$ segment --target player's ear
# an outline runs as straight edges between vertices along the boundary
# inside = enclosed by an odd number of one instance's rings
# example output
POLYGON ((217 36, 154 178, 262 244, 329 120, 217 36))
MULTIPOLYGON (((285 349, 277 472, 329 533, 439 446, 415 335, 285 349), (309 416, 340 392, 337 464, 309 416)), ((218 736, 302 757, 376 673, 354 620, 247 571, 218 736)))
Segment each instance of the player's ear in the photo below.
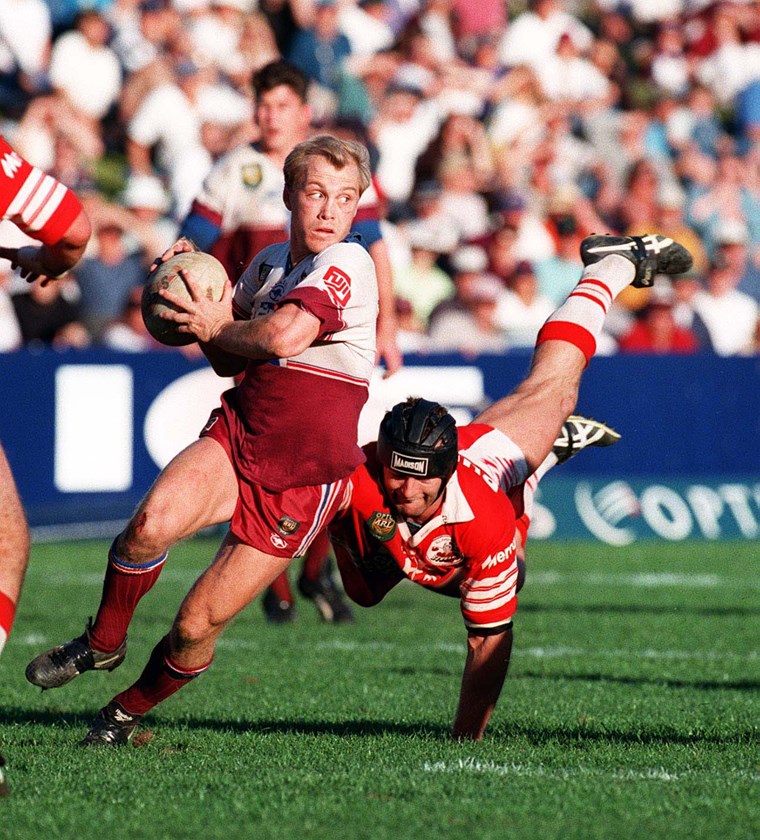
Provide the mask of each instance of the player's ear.
POLYGON ((292 211, 291 203, 290 198, 290 190, 286 185, 283 190, 283 201, 285 205, 287 210, 292 211))

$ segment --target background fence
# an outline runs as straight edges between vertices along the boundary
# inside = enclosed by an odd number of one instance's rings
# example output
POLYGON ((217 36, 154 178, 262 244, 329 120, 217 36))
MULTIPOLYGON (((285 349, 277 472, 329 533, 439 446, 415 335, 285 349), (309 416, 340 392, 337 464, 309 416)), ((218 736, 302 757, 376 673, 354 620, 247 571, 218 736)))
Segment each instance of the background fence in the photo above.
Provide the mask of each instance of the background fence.
MULTIPOLYGON (((645 539, 757 539, 760 534, 760 358, 695 357, 621 356, 594 358, 582 384, 578 411, 608 421, 624 435, 620 444, 608 450, 591 450, 549 474, 541 485, 532 538, 583 539, 593 537, 618 546, 645 539)), ((120 354, 102 350, 1 354, 0 435, 12 465, 36 537, 111 533, 129 514, 161 468, 180 448, 194 439, 227 382, 216 377, 204 362, 191 362, 178 353, 120 354)), ((407 358, 407 368, 389 380, 375 380, 359 433, 363 441, 372 437, 385 407, 412 393, 447 403, 464 422, 490 401, 508 393, 527 371, 528 355, 468 358, 454 355, 407 358)), ((340 406, 327 406, 324 410, 340 412, 340 406)))

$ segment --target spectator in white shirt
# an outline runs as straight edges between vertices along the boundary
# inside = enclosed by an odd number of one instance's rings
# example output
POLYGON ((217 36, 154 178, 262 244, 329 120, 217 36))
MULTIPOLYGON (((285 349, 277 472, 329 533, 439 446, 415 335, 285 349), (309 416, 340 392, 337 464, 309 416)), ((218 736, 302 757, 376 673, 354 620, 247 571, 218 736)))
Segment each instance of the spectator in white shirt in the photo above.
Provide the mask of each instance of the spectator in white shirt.
POLYGON ((713 264, 707 278, 707 288, 695 294, 693 302, 694 309, 706 325, 714 351, 722 356, 741 355, 752 352, 760 309, 753 299, 736 288, 740 278, 737 271, 723 258, 718 258, 713 264))
POLYGON ((108 45, 110 30, 109 23, 95 10, 85 10, 78 16, 75 31, 66 32, 58 38, 52 50, 49 75, 53 87, 63 92, 72 104, 84 117, 93 121, 101 120, 118 99, 121 89, 121 72, 118 58, 108 45))

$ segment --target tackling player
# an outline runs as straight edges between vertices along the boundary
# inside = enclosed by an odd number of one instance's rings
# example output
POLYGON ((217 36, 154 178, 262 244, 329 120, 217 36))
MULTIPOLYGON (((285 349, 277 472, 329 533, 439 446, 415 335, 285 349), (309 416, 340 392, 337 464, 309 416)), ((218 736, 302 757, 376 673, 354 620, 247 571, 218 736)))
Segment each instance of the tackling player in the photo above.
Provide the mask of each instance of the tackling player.
MULTIPOLYGON (((65 186, 25 160, 0 135, 0 218, 9 220, 25 233, 42 244, 16 248, 0 247, 0 259, 10 260, 12 266, 30 283, 42 278, 43 284, 65 272, 77 263, 83 253, 90 236, 90 222, 77 197, 65 186)), ((4 450, 0 444, 0 653, 10 633, 29 557, 29 536, 25 515, 4 450)), ((0 794, 7 792, 2 772, 2 759, 0 755, 0 794)))
MULTIPOLYGON (((222 157, 210 172, 180 229, 180 236, 191 239, 199 248, 216 256, 223 264, 234 283, 251 258, 263 248, 288 238, 289 213, 283 202, 283 163, 288 153, 308 135, 312 113, 307 101, 309 79, 297 68, 281 59, 266 65, 254 75, 255 121, 261 138, 255 143, 239 146, 222 157)), ((387 373, 391 374, 401 366, 402 359, 395 340, 395 314, 390 263, 372 197, 377 195, 371 182, 362 196, 352 230, 360 234, 375 264, 380 300, 377 339, 378 354, 385 359, 387 373)), ((305 559, 298 587, 303 594, 313 600, 325 620, 349 620, 352 614, 329 577, 323 574, 323 562, 315 553, 305 559)), ((262 602, 268 619, 275 622, 289 621, 295 616, 293 598, 287 575, 281 575, 265 595, 262 602)))
POLYGON ((120 695, 100 714, 86 743, 122 743, 125 722, 137 718, 210 667, 217 637, 231 620, 300 555, 335 514, 345 494, 348 477, 365 457, 356 442, 359 413, 367 398, 370 375, 374 366, 377 287, 374 266, 368 252, 349 234, 359 199, 370 180, 368 150, 358 144, 322 135, 298 145, 286 158, 284 200, 291 213, 291 240, 265 248, 250 263, 232 292, 229 283, 220 302, 206 300, 189 272, 184 274, 193 299, 187 303, 165 291, 163 295, 181 310, 164 316, 197 338, 216 373, 223 376, 243 375, 240 385, 227 391, 197 440, 177 455, 164 469, 110 550, 101 604, 95 620, 82 636, 37 657, 27 668, 27 679, 44 688, 60 687, 86 670, 113 670, 126 656, 126 632, 137 603, 156 581, 172 544, 206 527, 231 520, 230 528, 215 558, 185 598, 169 634, 158 643, 138 683, 120 695))
POLYGON ((477 740, 482 737, 506 678, 513 640, 512 622, 522 575, 519 553, 526 537, 533 490, 547 468, 589 445, 607 445, 616 439, 604 425, 569 415, 576 403, 581 374, 592 356, 609 306, 626 285, 650 286, 654 273, 680 274, 692 265, 688 251, 670 239, 652 235, 644 237, 591 236, 582 241, 581 256, 585 267, 579 285, 540 330, 530 372, 518 389, 483 412, 474 422, 458 431, 453 418, 441 405, 416 398, 397 405, 382 420, 378 442, 365 448, 368 460, 352 475, 349 501, 329 528, 347 595, 362 606, 373 606, 404 577, 442 594, 458 596, 468 636, 466 660, 452 736, 477 740))

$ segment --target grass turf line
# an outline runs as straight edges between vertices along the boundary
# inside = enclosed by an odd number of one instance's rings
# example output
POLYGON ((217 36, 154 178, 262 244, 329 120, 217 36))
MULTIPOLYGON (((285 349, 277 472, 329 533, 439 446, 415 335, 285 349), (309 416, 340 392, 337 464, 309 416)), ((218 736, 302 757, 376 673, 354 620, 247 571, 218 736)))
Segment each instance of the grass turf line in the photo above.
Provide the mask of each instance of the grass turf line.
POLYGON ((87 674, 62 689, 41 694, 23 680, 24 664, 41 649, 77 635, 97 605, 107 543, 36 546, 14 632, 0 662, 0 749, 6 754, 11 797, 0 801, 0 836, 7 838, 332 838, 379 840, 437 835, 446 838, 627 838, 642 834, 672 838, 748 838, 760 835, 756 749, 760 671, 757 654, 759 591, 752 569, 756 548, 748 544, 654 544, 616 550, 593 544, 532 544, 529 553, 529 578, 517 613, 513 662, 486 740, 478 744, 456 744, 447 739, 463 665, 465 636, 456 602, 404 584, 373 610, 358 610, 355 626, 324 626, 309 603, 298 601, 300 621, 288 627, 267 626, 256 603, 225 633, 212 670, 147 717, 140 746, 122 750, 80 750, 75 746, 97 709, 138 675, 154 642, 164 633, 187 587, 213 554, 215 541, 193 540, 174 550, 158 585, 141 603, 131 630, 128 660, 113 674, 87 674))

